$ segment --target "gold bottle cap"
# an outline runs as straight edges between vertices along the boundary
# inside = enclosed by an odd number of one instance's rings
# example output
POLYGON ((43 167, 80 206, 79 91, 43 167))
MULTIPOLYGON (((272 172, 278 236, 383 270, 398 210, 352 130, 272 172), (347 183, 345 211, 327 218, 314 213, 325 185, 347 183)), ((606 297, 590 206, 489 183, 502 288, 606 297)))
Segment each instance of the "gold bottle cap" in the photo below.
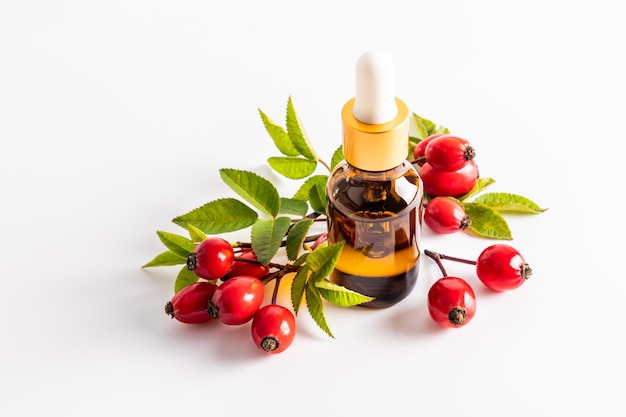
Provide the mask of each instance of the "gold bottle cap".
POLYGON ((355 97, 346 103, 342 110, 343 144, 343 153, 346 161, 351 165, 361 170, 381 172, 391 169, 401 164, 407 158, 409 147, 409 111, 407 105, 399 99, 395 98, 398 111, 396 117, 387 123, 377 124, 369 124, 363 123, 356 119, 353 113, 355 97))

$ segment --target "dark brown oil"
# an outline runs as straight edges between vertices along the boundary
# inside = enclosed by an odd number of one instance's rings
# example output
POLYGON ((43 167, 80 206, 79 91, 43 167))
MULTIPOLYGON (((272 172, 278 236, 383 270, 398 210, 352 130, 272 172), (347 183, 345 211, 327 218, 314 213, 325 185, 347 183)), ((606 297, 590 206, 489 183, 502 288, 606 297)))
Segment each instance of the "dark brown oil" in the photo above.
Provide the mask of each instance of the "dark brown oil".
POLYGON ((381 172, 371 172, 359 170, 345 163, 335 169, 328 183, 327 190, 328 203, 327 208, 329 243, 345 242, 344 249, 330 278, 334 283, 375 298, 362 306, 379 308, 391 306, 405 298, 414 288, 419 273, 421 218, 423 188, 418 174, 410 163, 406 162, 392 170, 381 172))

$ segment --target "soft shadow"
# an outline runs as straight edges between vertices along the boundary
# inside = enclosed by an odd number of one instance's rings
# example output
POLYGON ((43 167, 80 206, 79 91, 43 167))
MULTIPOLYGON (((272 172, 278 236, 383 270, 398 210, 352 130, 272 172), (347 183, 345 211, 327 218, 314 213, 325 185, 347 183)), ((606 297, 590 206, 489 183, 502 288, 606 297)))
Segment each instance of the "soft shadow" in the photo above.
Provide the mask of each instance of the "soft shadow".
POLYGON ((391 328, 397 331, 411 336, 418 335, 433 335, 438 334, 445 330, 434 322, 430 316, 426 306, 419 306, 407 310, 399 311, 395 314, 389 317, 390 325, 391 328))

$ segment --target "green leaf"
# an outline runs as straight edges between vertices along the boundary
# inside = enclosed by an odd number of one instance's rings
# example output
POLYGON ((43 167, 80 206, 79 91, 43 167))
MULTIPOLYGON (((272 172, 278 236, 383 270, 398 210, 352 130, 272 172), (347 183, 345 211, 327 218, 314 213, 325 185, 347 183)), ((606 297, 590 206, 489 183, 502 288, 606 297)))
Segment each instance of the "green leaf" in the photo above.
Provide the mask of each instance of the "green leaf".
POLYGON ((308 255, 307 261, 307 265, 312 272, 316 273, 316 278, 321 279, 326 277, 331 273, 337 262, 344 244, 344 240, 339 242, 322 247, 319 247, 308 255))
POLYGON ((504 240, 512 240, 512 237, 510 229, 506 221, 502 215, 492 208, 484 204, 469 202, 463 203, 466 214, 470 216, 471 222, 469 229, 473 232, 482 237, 504 240))
POLYGON ((191 240, 179 235, 167 232, 161 231, 157 231, 157 234, 162 243, 171 251, 182 257, 187 258, 189 254, 193 252, 195 248, 194 244, 191 240))
POLYGON ((305 158, 316 161, 317 157, 311 145, 294 107, 293 102, 291 97, 289 97, 287 106, 286 121, 287 132, 293 144, 300 154, 304 156, 305 158))
POLYGON ((279 194, 276 188, 271 182, 257 174, 249 171, 223 168, 220 171, 220 175, 224 182, 228 185, 240 196, 246 201, 263 212, 273 217, 277 216, 280 205, 279 194))
POLYGON ((342 146, 339 146, 335 151, 332 156, 331 159, 331 164, 330 166, 331 170, 333 169, 341 162, 345 159, 344 156, 342 146))
POLYGON ((322 297, 334 305, 341 307, 349 307, 359 305, 374 300, 373 297, 366 296, 324 279, 316 282, 315 285, 318 289, 322 297))
POLYGON ((266 130, 273 140, 276 147, 283 155, 292 156, 296 156, 300 154, 293 144, 286 130, 268 117, 264 112, 259 109, 259 112, 266 130))
POLYGON ((319 184, 325 187, 329 177, 328 175, 315 175, 308 178, 301 186, 296 192, 293 197, 293 198, 297 200, 308 201, 309 197, 310 190, 317 184, 319 184))
POLYGON ((280 197, 280 206, 279 213, 296 215, 299 216, 306 216, 308 209, 308 204, 304 201, 293 199, 280 197))
POLYGON ((158 255, 150 261, 142 266, 142 268, 150 267, 165 266, 170 266, 182 264, 186 264, 186 257, 183 257, 176 253, 169 250, 158 255))
POLYGON ((329 328, 324 312, 322 299, 319 292, 312 280, 309 280, 306 286, 306 301, 307 307, 311 316, 315 322, 326 334, 332 338, 334 337, 329 328))
POLYGON ((293 279, 291 287, 291 300, 295 315, 297 315, 304 295, 309 271, 308 267, 305 265, 299 269, 293 279))
POLYGON ((466 194, 457 198, 460 201, 464 201, 468 199, 468 198, 481 192, 487 187, 495 182, 496 181, 492 178, 487 177, 483 178, 479 178, 472 190, 471 190, 466 194))
POLYGON ((314 222, 311 218, 307 220, 301 220, 296 222, 289 230, 286 241, 286 251, 288 259, 292 261, 296 260, 298 258, 300 250, 301 250, 308 231, 314 222))
POLYGON ((315 170, 317 166, 317 161, 298 157, 270 157, 267 161, 270 167, 281 175, 291 179, 302 179, 312 174, 315 170))
POLYGON ((175 293, 179 291, 183 288, 198 281, 199 277, 192 271, 191 271, 185 266, 180 270, 178 274, 174 285, 174 289, 175 293))
POLYGON ((507 212, 538 214, 547 210, 547 209, 542 208, 534 202, 526 197, 515 194, 498 192, 499 193, 489 193, 478 197, 473 201, 476 203, 482 203, 500 212, 507 212))
POLYGON ((412 113, 412 118, 413 124, 417 132, 417 138, 422 140, 435 133, 450 133, 448 129, 443 126, 437 125, 433 122, 414 113, 412 113))
POLYGON ((187 224, 186 227, 190 235, 192 242, 197 243, 207 239, 207 235, 202 231, 196 227, 190 224, 187 224))
POLYGON ((189 224, 193 225, 205 233, 210 234, 216 234, 235 231, 248 227, 255 223, 258 217, 257 213, 239 200, 231 198, 223 198, 205 204, 187 213, 177 217, 171 220, 176 224, 184 228, 189 224))
POLYGON ((259 262, 266 266, 270 262, 277 252, 281 245, 282 241, 290 226, 292 221, 287 217, 280 217, 275 219, 272 218, 258 221, 252 226, 251 235, 251 239, 252 247, 256 255, 259 262))
POLYGON ((314 184, 312 188, 310 189, 309 194, 309 202, 312 209, 316 212, 320 214, 326 214, 326 201, 325 186, 321 184, 314 184))

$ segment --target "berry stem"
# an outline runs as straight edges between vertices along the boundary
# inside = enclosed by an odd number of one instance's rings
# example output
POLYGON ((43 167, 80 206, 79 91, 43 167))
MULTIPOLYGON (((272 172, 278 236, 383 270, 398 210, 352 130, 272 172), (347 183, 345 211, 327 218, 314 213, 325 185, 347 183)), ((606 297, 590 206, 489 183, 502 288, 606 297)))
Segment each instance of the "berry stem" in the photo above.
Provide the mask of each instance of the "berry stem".
MULTIPOLYGON (((252 248, 252 244, 249 242, 244 242, 238 241, 233 244, 234 249, 235 248, 252 248)), ((323 234, 319 233, 321 234, 312 235, 305 237, 304 242, 313 242, 323 235, 323 234)), ((286 242, 287 241, 283 240, 280 246, 282 247, 286 246, 286 242)))
POLYGON ((332 170, 328 163, 327 163, 323 160, 318 158, 318 162, 324 166, 329 172, 332 172, 332 170))
POLYGON ((441 260, 441 256, 439 253, 431 251, 425 248, 424 252, 427 256, 431 258, 436 262, 442 273, 444 277, 448 275, 445 269, 441 260))
POLYGON ((283 277, 282 273, 279 272, 275 278, 275 285, 273 291, 271 302, 271 304, 276 304, 277 300, 279 286, 281 282, 282 277, 283 277))
POLYGON ((425 156, 421 156, 409 162, 412 164, 421 167, 426 162, 426 158, 425 156))
POLYGON ((430 257, 434 259, 436 259, 432 257, 435 255, 442 259, 448 260, 456 262, 468 264, 472 265, 476 265, 477 262, 474 260, 470 260, 451 256, 439 253, 434 252, 429 250, 424 250, 425 254, 430 257))

